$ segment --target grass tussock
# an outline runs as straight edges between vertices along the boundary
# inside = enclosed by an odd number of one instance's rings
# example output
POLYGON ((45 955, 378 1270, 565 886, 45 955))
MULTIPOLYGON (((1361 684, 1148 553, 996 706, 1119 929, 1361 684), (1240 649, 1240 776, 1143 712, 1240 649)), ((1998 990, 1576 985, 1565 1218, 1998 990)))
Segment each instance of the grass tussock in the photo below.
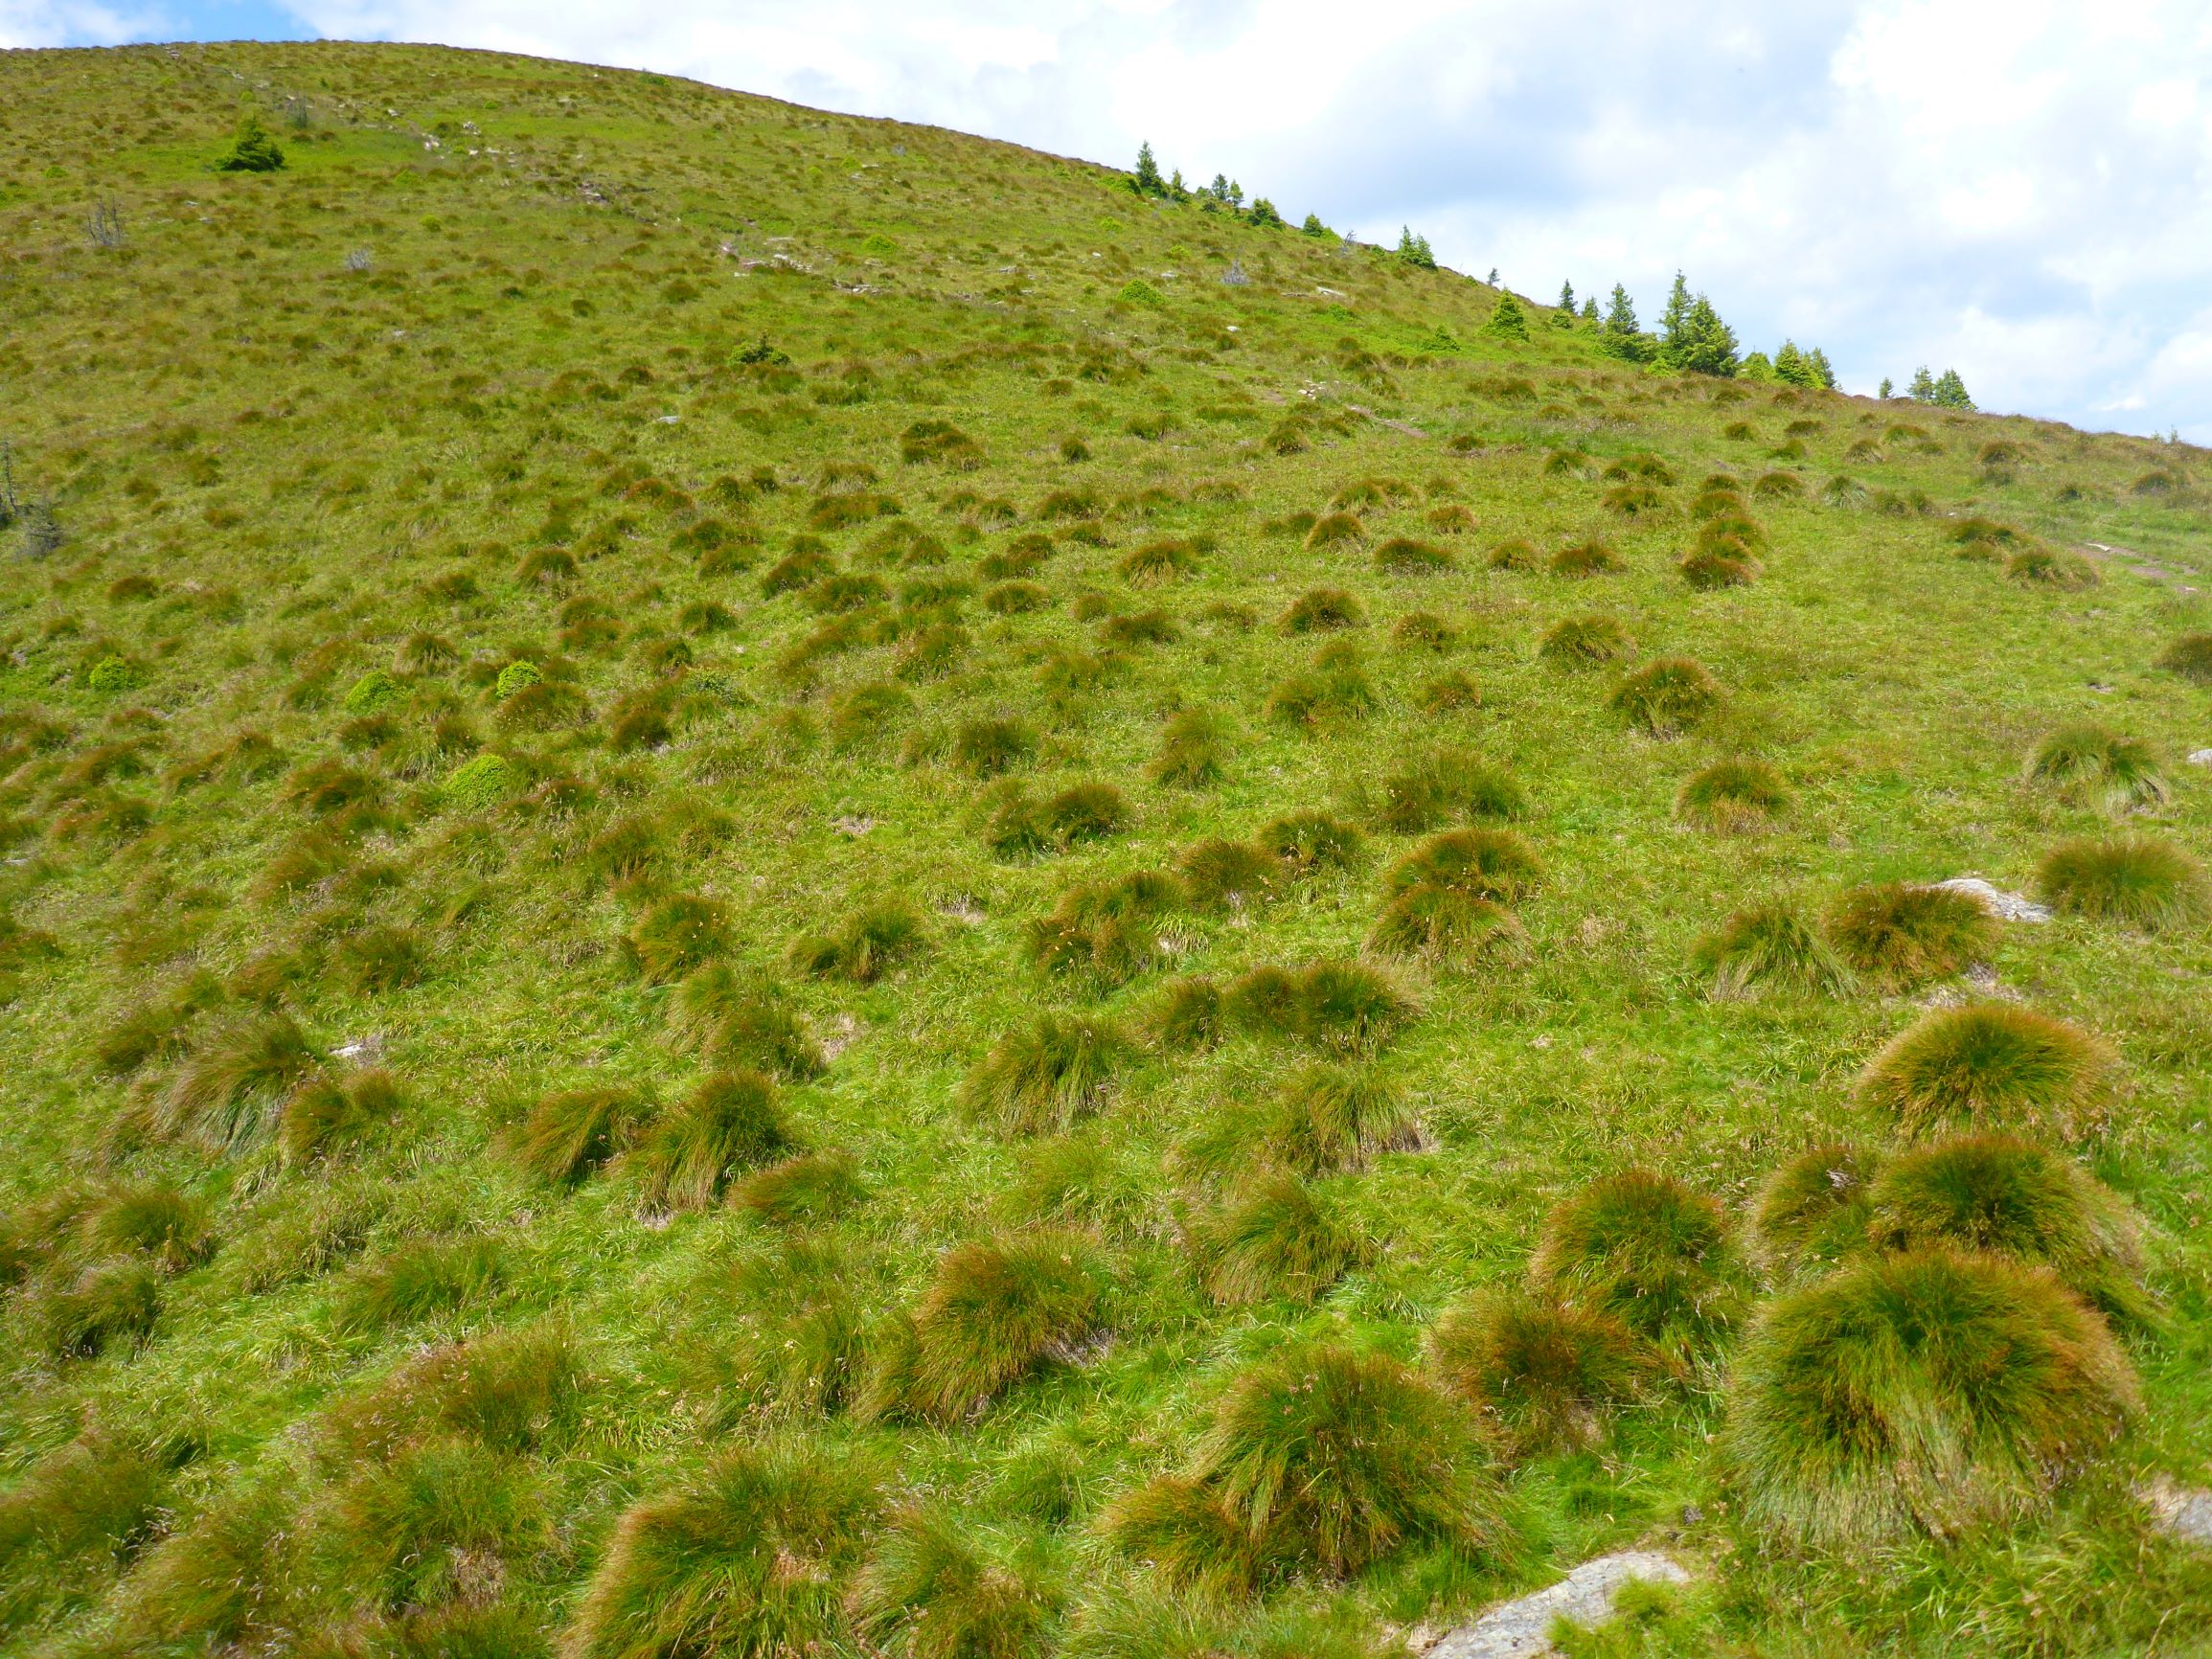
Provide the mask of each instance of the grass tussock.
POLYGON ((1271 966, 1253 968, 1234 981, 1223 993, 1223 1005, 1233 1021, 1255 1034, 1294 1037, 1345 1054, 1368 1054, 1385 1045, 1420 1013, 1416 1002, 1387 974, 1356 961, 1323 960, 1293 970, 1271 966))
POLYGON ((678 1104, 652 1120, 629 1157, 640 1182, 641 1201, 649 1213, 704 1210, 718 1201, 733 1179, 793 1150, 794 1141, 773 1080, 759 1072, 734 1072, 710 1076, 678 1104))
POLYGON ((2171 798, 2171 786, 2163 773, 2156 751, 2145 741, 2124 736, 2099 724, 2086 722, 2062 727, 2045 737, 2031 754, 2024 772, 2030 784, 2051 789, 2067 800, 2116 815, 2162 807, 2171 798))
POLYGON ((1070 1591, 1060 1557, 1046 1539, 1025 1531, 1008 1536, 984 1534, 967 1518, 941 1509, 914 1509, 898 1517, 877 1546, 854 1594, 861 1626, 876 1641, 919 1659, 1014 1658, 1049 1650, 1070 1591))
POLYGON ((1645 1400, 1662 1369, 1649 1346, 1623 1322, 1607 1313, 1553 1300, 1508 1294, 1473 1298, 1448 1310, 1426 1336, 1428 1366, 1444 1386, 1472 1408, 1516 1458, 1591 1448, 1601 1443, 1613 1413, 1645 1400))
POLYGON ((1357 827, 1322 810, 1301 810, 1268 821, 1255 833, 1254 842, 1296 875, 1308 875, 1330 870, 1349 870, 1358 865, 1365 856, 1365 837, 1357 827))
POLYGON ((1843 1261, 1867 1249, 1871 1211, 1867 1190, 1882 1165, 1880 1156, 1844 1143, 1827 1143, 1812 1148, 1782 1164, 1763 1184, 1752 1204, 1745 1239, 1748 1254, 1769 1283, 1781 1283, 1828 1271, 1843 1261))
POLYGON ((1178 857, 1176 869, 1191 905, 1203 910, 1240 910, 1264 902, 1286 875, 1280 861, 1256 844, 1216 837, 1189 846, 1178 857))
POLYGON ((536 1178, 556 1185, 573 1185, 599 1170, 627 1148, 644 1119, 646 1107, 641 1096, 628 1088, 602 1086, 557 1092, 536 1101, 513 1138, 516 1163, 536 1178))
POLYGON ((1063 892, 1051 913, 1028 922, 1024 947, 1032 962, 1050 974, 1085 974, 1104 987, 1121 985, 1153 967, 1164 957, 1160 924, 1187 901, 1180 879, 1164 872, 1138 872, 1114 880, 1079 884, 1063 892))
POLYGON ((333 1316, 338 1329, 360 1334, 486 1304, 506 1284, 506 1256, 496 1240, 480 1236, 452 1239, 422 1239, 403 1243, 377 1260, 363 1262, 350 1272, 341 1287, 333 1316))
POLYGON ((2044 855, 2037 871, 2037 889, 2043 901, 2056 910, 2095 920, 2111 921, 2154 933, 2191 925, 2204 918, 2212 896, 2201 863, 2171 839, 2140 834, 2104 839, 2077 838, 2059 843, 2044 855))
POLYGON ((707 963, 727 955, 734 943, 728 908, 718 901, 696 895, 675 895, 654 901, 625 937, 626 948, 641 973, 651 983, 664 984, 679 980, 707 963))
POLYGON ((1038 1233, 999 1241, 969 1243, 946 1252, 911 1314, 910 1332, 892 1342, 870 1384, 872 1417, 904 1410, 934 1421, 951 1423, 977 1417, 1009 1388, 1052 1359, 1069 1357, 1096 1327, 1106 1284, 1088 1244, 1072 1233, 1038 1233))
POLYGON ((1641 1337, 1669 1349, 1700 1348, 1736 1324, 1745 1309, 1746 1282, 1733 1232, 1719 1203, 1674 1179, 1643 1169, 1598 1179, 1556 1208, 1546 1221, 1530 1267, 1531 1284, 1538 1291, 1616 1317, 1641 1337))
POLYGON ((1636 645, 1625 626, 1613 617, 1594 614, 1564 618, 1546 631, 1539 646, 1540 656, 1570 667, 1626 661, 1633 656, 1636 645))
POLYGON ((280 1013, 229 1024, 214 1032, 186 1057, 156 1105, 152 1121, 157 1132, 171 1138, 192 1140, 217 1150, 239 1152, 255 1143, 275 1126, 285 1095, 316 1075, 327 1062, 324 1054, 288 1015, 280 1013))
POLYGON ((723 1451, 669 1489, 639 1501, 624 1512, 574 1614, 567 1648, 579 1659, 665 1659, 684 1653, 797 1654, 847 1650, 853 1642, 845 1597, 880 1508, 878 1486, 869 1466, 795 1440, 723 1451))
POLYGON ((1335 1205, 1295 1175, 1285 1173, 1261 1177, 1221 1210, 1191 1224, 1188 1240, 1200 1284, 1211 1300, 1220 1307, 1245 1307, 1276 1298, 1300 1305, 1314 1302, 1347 1273, 1370 1261, 1374 1245, 1341 1216, 1335 1205))
POLYGON ((1699 940, 1693 952, 1693 965, 1707 981, 1708 992, 1715 1000, 1748 1000, 1769 992, 1808 995, 1836 995, 1848 988, 1848 972, 1821 934, 1789 901, 1776 899, 1748 906, 1732 914, 1721 928, 1699 940))
POLYGON ((1933 1249, 1879 1258, 1855 1264, 1769 1304, 1747 1332, 1730 1391, 1723 1448, 1738 1479, 1745 1520, 1785 1543, 1829 1545, 1890 1539, 1917 1532, 1947 1537, 1976 1522, 2011 1521, 2044 1508, 2054 1491, 2106 1455, 2138 1410, 2134 1375, 2103 1321, 2047 1270, 1933 1249))
POLYGON ((1860 1074, 1856 1089, 1861 1104, 1883 1115, 1910 1139, 1959 1126, 2046 1134, 2070 1142, 2096 1132, 2105 1119, 2107 1083, 2113 1057, 2104 1044, 2073 1025, 2032 1010, 2001 1003, 1978 1002, 1928 1013, 1884 1045, 1860 1074))
POLYGON ((669 998, 669 1032, 675 1043, 719 1070, 754 1070, 797 1082, 822 1076, 829 1065, 823 1047, 771 984, 741 973, 727 963, 713 963, 688 975, 669 998))
POLYGON ((1608 704, 1649 736, 1666 738, 1698 725, 1714 712, 1721 702, 1721 688, 1709 670, 1692 658, 1666 658, 1654 660, 1626 676, 1609 695, 1608 704))
POLYGON ((1465 967, 1485 962, 1516 962, 1527 955, 1529 943, 1526 928, 1507 905, 1446 885, 1423 882, 1393 896, 1383 908, 1369 938, 1370 948, 1386 955, 1421 958, 1465 967))
POLYGON ((1384 886, 1388 897, 1395 900, 1424 888, 1446 890, 1508 907, 1533 895, 1543 878, 1542 865, 1531 845, 1516 831, 1492 829, 1471 829, 1435 834, 1400 858, 1389 870, 1384 886))
POLYGON ((2198 685, 2212 685, 2212 632, 2193 632, 2176 638, 2164 648, 2155 661, 2156 667, 2198 685))
POLYGON ((1530 807, 1526 791, 1509 774, 1462 750, 1448 749, 1427 753, 1382 780, 1380 817, 1386 830, 1402 834, 1423 833, 1452 818, 1483 818, 1509 821, 1527 816, 1530 807))
POLYGON ((1997 943, 2000 923, 1971 895, 1933 886, 1890 882, 1853 887, 1834 900, 1823 920, 1824 937, 1849 969, 1891 991, 1903 990, 1955 974, 1988 956, 1997 943))
POLYGON ((1158 751, 1147 771, 1153 783, 1186 788, 1207 788, 1220 780, 1230 754, 1229 726, 1223 717, 1210 710, 1193 709, 1177 712, 1163 728, 1158 751))
POLYGON ((831 1222, 866 1201, 871 1193, 855 1157, 849 1151, 833 1150, 798 1155, 768 1166, 730 1184, 726 1194, 729 1205, 776 1226, 796 1227, 831 1222))
POLYGON ((1422 1144, 1419 1123, 1399 1086, 1371 1067, 1319 1064, 1300 1068, 1284 1081, 1262 1121, 1267 1158, 1295 1173, 1309 1178, 1361 1170, 1381 1152, 1412 1149, 1422 1144))
POLYGON ((1032 1135, 1057 1131, 1101 1106, 1113 1079, 1129 1057, 1129 1046, 1119 1027, 1108 1021, 1045 1013, 1030 1025, 1003 1035, 963 1081, 961 1099, 969 1113, 1006 1134, 1032 1135))
POLYGON ((1675 810, 1678 820, 1695 828, 1722 834, 1757 832, 1788 813, 1794 797, 1779 771, 1767 762, 1745 759, 1729 759, 1711 763, 1688 777, 1676 792, 1675 810))
POLYGON ((815 978, 837 978, 860 985, 874 984, 915 957, 927 943, 927 925, 918 908, 901 898, 875 901, 848 917, 827 935, 799 937, 788 945, 786 958, 792 970, 815 978))

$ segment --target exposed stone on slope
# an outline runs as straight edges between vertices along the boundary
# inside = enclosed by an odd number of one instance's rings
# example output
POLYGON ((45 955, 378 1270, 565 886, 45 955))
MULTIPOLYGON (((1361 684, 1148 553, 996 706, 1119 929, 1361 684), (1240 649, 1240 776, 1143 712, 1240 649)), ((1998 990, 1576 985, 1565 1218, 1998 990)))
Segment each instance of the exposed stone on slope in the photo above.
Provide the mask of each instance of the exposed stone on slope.
POLYGON ((1533 1659, 1551 1650, 1549 1633, 1555 1620, 1562 1617, 1589 1626, 1610 1618, 1617 1590, 1631 1580, 1675 1584, 1687 1583, 1692 1576, 1669 1557, 1650 1551, 1625 1551, 1585 1561, 1555 1585, 1490 1609, 1473 1623, 1450 1632, 1427 1650, 1427 1659, 1533 1659))

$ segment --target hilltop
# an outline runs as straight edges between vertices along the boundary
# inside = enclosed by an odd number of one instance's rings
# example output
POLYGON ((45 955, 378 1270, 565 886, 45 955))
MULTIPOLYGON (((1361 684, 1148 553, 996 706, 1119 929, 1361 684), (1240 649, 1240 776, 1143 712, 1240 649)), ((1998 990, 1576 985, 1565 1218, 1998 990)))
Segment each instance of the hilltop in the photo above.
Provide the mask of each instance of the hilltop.
POLYGON ((0 566, 1 1633, 17 1653, 1299 1655, 1396 1652, 1607 1550, 1668 1550, 1693 1579, 1569 1642, 1584 1654, 2177 1653, 2212 1637, 2212 1556, 2170 1534, 2150 1496, 2212 1477, 2206 847, 2212 464, 2188 446, 1623 360, 1595 326, 1402 253, 1002 144, 635 74, 449 50, 322 44, 27 53, 0 57, 0 566))

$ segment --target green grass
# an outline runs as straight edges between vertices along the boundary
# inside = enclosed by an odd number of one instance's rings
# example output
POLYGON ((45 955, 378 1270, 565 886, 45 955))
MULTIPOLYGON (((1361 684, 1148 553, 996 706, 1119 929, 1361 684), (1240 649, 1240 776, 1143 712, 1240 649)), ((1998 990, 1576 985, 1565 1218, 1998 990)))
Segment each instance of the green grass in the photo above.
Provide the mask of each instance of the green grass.
MULTIPOLYGON (((1667 1529, 1708 1584, 1653 1625, 1686 1651, 2018 1654, 2180 1650, 2212 1635, 2212 1598, 2124 1493, 2136 1473, 2207 1479, 2205 1078, 2201 742, 2207 466, 2189 447, 1636 367, 1525 297, 1526 339, 1489 330, 1489 285, 1192 202, 1152 204, 1093 165, 627 72, 406 46, 279 45, 14 54, 0 70, 0 425, 20 492, 53 503, 58 548, 0 528, 0 1509, 44 1518, 0 1579, 0 1651, 644 1652, 722 1646, 1350 1655, 1667 1529), (1867 1232, 1871 1185, 1960 1129, 2012 1136, 2092 1176, 2144 1242, 2091 1257, 2141 1375, 2132 1437, 2017 1523, 1847 1557, 1779 1550, 1706 1449, 1763 1311, 1890 1259, 1867 1232), (1485 1421, 1430 1364, 1451 1312, 1494 1296, 1545 1312, 1488 1378, 1564 1376, 1494 1502, 1485 1453, 1206 1451, 1242 1377, 1259 1412, 1368 1378, 1447 1449, 1485 1421), (1825 993, 1711 998, 1697 942, 1777 892, 1852 973, 1825 993), (1082 1287, 971 1303, 941 1262, 1064 1239, 1082 1287), (1539 1345, 1610 1320, 1667 1350, 1632 1397, 1539 1345), (1964 874, 2055 901, 2056 920, 1996 927, 1928 893, 1964 874), (2047 786, 2021 768, 2046 736, 2095 725, 2122 743, 2047 786), (280 171, 217 172, 250 108, 286 151, 280 171), (1545 1222, 1636 1170, 1665 1202, 1545 1222), (537 1108, 603 1090, 636 1102, 617 1123, 537 1108)), ((1899 1237, 1997 1237, 1932 1215, 1920 1195, 1899 1237)))

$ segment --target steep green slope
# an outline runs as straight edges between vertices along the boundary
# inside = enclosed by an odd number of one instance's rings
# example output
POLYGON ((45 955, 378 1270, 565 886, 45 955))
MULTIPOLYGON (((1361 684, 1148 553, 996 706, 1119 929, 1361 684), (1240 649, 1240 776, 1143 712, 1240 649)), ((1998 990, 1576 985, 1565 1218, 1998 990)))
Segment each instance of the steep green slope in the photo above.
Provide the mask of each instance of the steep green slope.
MULTIPOLYGON (((0 542, 0 974, 7 1294, 0 1614, 12 1651, 1183 1653, 1358 1653, 1636 1539, 1676 1545, 1705 1584, 1596 1651, 2111 1653, 2212 1631, 2212 1566, 2154 1529, 2138 1486, 2207 1477, 2207 1057, 2202 687, 2160 656, 2212 622, 2202 454, 2042 424, 1634 370, 1531 306, 1525 340, 1495 331, 1493 289, 1370 249, 1133 195, 1113 172, 928 129, 843 118, 641 75, 409 48, 217 46, 0 58, 0 369, 15 505, 0 542), (1747 1326, 1770 1373, 1798 1261, 1749 1216, 1775 1169, 1832 1141, 1892 1150, 1966 1126, 2030 1136, 2121 1195, 2013 1302, 2030 1328, 2139 1374, 2142 1405, 2116 1443, 2035 1444, 1996 1521, 1923 1501, 1904 1524, 1792 1552, 1726 1406, 1747 1326), (2035 1055, 1978 1105, 1862 1066, 1932 1007, 2027 1008, 2035 1055), (1485 1370, 1486 1308, 1533 1276, 1526 1308, 1570 1307, 1619 1367, 1604 1397, 1525 1400, 1485 1370), (1634 1170, 1666 1175, 1677 1253, 1646 1297, 1577 1277, 1576 1233, 1634 1170), (1901 967, 1873 884, 1973 875, 2064 902, 2045 923, 1949 916, 1952 943, 1901 967), (258 110, 288 157, 281 172, 217 173, 242 109, 258 110), (2099 909, 2100 849, 2126 836, 2153 909, 2099 909)), ((1957 1239, 1900 1177, 1839 1248, 1876 1277, 1957 1239)))

